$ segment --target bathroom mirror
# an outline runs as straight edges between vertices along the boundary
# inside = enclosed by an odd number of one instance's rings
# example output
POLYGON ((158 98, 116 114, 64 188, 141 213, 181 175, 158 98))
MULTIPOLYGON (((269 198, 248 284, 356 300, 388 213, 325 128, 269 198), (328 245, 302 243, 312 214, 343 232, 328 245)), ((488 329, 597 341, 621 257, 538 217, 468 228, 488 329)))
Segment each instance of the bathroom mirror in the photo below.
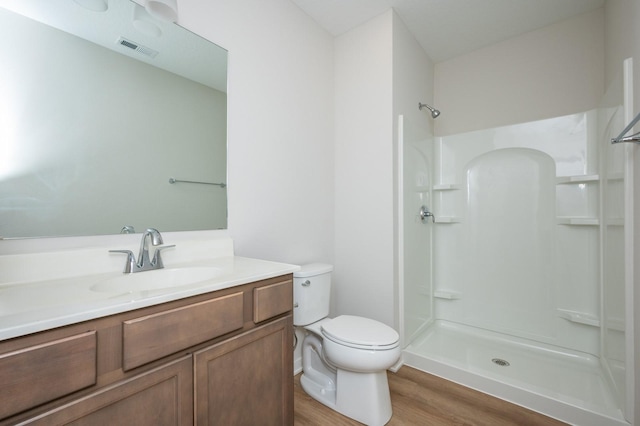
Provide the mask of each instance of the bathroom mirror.
POLYGON ((0 238, 97 235, 114 234, 153 227, 163 231, 183 231, 227 228, 226 167, 226 91, 227 51, 175 24, 156 20, 139 4, 126 0, 0 0, 0 174, 0 238))

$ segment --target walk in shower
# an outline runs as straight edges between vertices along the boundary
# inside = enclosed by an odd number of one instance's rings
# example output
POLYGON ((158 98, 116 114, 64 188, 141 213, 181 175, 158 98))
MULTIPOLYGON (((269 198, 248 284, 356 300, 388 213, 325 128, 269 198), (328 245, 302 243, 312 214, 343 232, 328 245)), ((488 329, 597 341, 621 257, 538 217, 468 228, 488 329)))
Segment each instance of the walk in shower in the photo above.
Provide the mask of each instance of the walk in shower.
POLYGON ((423 125, 398 117, 400 182, 399 195, 400 234, 399 238, 403 356, 404 363, 571 423, 583 425, 626 424, 633 403, 630 337, 627 326, 630 316, 625 306, 625 158, 629 146, 609 143, 630 120, 623 105, 623 83, 612 85, 598 109, 544 120, 441 137, 430 136, 423 125))

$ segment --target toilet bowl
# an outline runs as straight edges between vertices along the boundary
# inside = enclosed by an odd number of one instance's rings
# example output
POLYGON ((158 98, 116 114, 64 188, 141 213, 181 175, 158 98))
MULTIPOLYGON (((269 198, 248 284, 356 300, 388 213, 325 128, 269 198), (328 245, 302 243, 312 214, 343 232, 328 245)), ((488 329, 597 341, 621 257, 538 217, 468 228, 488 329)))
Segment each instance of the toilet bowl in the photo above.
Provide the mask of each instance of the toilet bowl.
POLYGON ((327 357, 333 364, 355 372, 367 373, 388 369, 396 363, 399 357, 399 336, 393 329, 377 321, 362 317, 343 315, 322 324, 323 346, 327 357))
POLYGON ((357 316, 343 315, 332 319, 328 317, 331 266, 323 264, 304 265, 301 270, 294 274, 294 325, 304 327, 307 334, 302 344, 302 359, 303 373, 301 377, 302 388, 312 397, 327 406, 351 418, 368 425, 383 425, 388 422, 392 414, 386 370, 397 362, 400 357, 399 334, 392 328, 378 321, 357 316))

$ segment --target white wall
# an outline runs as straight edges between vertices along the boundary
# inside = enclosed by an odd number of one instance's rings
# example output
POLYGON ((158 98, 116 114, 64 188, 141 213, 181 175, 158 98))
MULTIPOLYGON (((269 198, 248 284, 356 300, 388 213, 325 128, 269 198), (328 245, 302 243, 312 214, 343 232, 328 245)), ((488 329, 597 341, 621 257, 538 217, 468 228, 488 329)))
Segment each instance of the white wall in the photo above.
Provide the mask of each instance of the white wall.
POLYGON ((229 50, 228 113, 228 132, 229 232, 234 240, 237 255, 302 264, 313 261, 333 262, 333 184, 334 180, 333 153, 333 38, 288 0, 242 0, 219 0, 213 1, 179 0, 180 24, 229 50))
POLYGON ((415 122, 427 134, 433 134, 434 119, 432 119, 429 111, 418 109, 418 102, 429 104, 433 103, 434 93, 434 63, 426 54, 399 16, 393 13, 393 104, 394 124, 394 137, 395 139, 397 126, 397 115, 401 114, 411 121, 415 122))
POLYGON ((397 250, 397 157, 396 140, 398 114, 406 114, 429 134, 430 119, 418 111, 418 101, 431 102, 433 98, 433 64, 393 10, 389 11, 335 39, 335 125, 336 163, 335 208, 336 231, 335 235, 334 314, 356 314, 376 319, 397 327, 398 268, 397 250))
POLYGON ((394 251, 393 228, 393 195, 394 189, 392 136, 392 32, 393 12, 389 11, 335 39, 335 259, 333 313, 368 316, 393 325, 393 255, 394 251))
POLYGON ((638 3, 631 0, 610 0, 605 3, 604 13, 605 25, 605 81, 607 84, 613 81, 617 74, 622 74, 622 61, 633 54, 633 50, 634 40, 629 31, 630 28, 634 28, 634 24, 632 8, 634 3, 638 3))
POLYGON ((435 102, 442 113, 436 124, 436 134, 442 136, 469 131, 554 117, 585 111, 596 107, 604 91, 604 14, 602 8, 592 12, 504 41, 456 58, 436 64, 435 73, 435 102))

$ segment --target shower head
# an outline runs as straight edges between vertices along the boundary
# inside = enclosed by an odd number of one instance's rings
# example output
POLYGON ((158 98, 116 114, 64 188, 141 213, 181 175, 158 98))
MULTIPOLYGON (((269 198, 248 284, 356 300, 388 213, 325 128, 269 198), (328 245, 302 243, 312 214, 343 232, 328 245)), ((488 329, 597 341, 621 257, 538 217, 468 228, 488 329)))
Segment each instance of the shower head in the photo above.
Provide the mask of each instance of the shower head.
POLYGON ((425 107, 431 111, 431 115, 434 119, 438 117, 440 115, 440 111, 426 104, 420 103, 419 101, 419 110, 421 110, 425 107))

